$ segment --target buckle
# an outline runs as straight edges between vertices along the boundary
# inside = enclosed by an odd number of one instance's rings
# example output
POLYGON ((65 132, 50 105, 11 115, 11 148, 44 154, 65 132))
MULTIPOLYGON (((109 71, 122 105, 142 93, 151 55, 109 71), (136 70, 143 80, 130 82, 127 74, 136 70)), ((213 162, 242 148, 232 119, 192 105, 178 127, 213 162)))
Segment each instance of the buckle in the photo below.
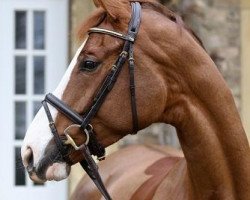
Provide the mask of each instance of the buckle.
POLYGON ((84 132, 86 136, 86 140, 82 145, 78 146, 77 145, 71 136, 70 137, 69 131, 70 129, 75 127, 80 128, 81 128, 81 126, 77 124, 72 124, 74 125, 71 125, 64 130, 64 133, 67 139, 64 143, 65 145, 69 145, 73 146, 73 147, 76 151, 82 149, 84 145, 88 145, 90 139, 89 132, 86 128, 84 131, 84 132))

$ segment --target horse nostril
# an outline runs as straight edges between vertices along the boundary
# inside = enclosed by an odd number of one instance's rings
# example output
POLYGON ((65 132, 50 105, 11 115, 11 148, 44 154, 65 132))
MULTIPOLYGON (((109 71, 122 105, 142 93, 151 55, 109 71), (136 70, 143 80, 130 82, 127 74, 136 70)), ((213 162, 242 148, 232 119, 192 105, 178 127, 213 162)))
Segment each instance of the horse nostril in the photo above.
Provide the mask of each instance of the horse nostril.
POLYGON ((23 161, 24 166, 25 166, 28 172, 32 172, 33 170, 33 164, 34 166, 33 159, 33 153, 31 148, 29 147, 28 147, 24 154, 23 161))

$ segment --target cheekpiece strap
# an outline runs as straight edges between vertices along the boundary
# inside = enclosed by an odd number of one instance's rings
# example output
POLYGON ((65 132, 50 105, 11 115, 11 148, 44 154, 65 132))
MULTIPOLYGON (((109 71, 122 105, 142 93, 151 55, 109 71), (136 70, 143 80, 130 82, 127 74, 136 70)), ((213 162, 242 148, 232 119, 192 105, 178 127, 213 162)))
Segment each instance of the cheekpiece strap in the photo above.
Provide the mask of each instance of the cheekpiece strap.
POLYGON ((49 126, 52 133, 54 137, 54 140, 58 149, 59 149, 59 151, 63 158, 69 162, 69 159, 67 157, 67 152, 65 148, 65 146, 62 141, 57 131, 57 129, 55 125, 55 123, 51 114, 47 103, 45 99, 43 102, 42 100, 42 104, 49 122, 49 126))

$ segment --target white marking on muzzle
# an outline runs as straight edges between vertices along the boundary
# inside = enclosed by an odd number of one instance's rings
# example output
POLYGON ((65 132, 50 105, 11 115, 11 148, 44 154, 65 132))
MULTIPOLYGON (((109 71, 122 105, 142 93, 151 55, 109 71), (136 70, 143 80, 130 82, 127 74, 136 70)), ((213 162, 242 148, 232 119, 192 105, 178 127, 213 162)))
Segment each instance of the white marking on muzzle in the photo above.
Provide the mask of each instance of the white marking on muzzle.
MULTIPOLYGON (((24 160, 26 153, 26 152, 29 147, 32 149, 34 166, 36 166, 39 161, 41 158, 48 143, 52 138, 53 136, 50 130, 48 121, 47 117, 43 108, 41 108, 30 125, 26 133, 21 150, 22 158, 24 160)), ((85 44, 86 40, 85 41, 77 51, 67 70, 55 91, 52 93, 56 96, 60 99, 61 99, 63 93, 70 79, 71 74, 77 62, 77 59, 85 44)), ((57 115, 58 111, 51 106, 49 106, 54 121, 57 115)), ((27 163, 26 161, 22 162, 26 165, 27 163)))

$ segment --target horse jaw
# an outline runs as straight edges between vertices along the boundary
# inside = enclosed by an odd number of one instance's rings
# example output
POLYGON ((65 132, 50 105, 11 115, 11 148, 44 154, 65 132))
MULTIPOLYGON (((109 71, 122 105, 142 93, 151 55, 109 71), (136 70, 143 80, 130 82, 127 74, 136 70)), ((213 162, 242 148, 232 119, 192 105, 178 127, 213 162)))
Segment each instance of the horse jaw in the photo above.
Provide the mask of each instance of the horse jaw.
MULTIPOLYGON (((53 138, 53 136, 49 127, 49 123, 45 112, 43 108, 41 108, 36 115, 29 127, 26 133, 22 146, 21 151, 21 155, 24 166, 26 168, 28 167, 28 163, 26 159, 27 156, 26 153, 30 147, 32 149, 33 157, 33 164, 35 171, 44 155, 45 150, 48 145, 49 141, 53 138)), ((44 175, 47 180, 61 180, 65 178, 69 175, 70 169, 69 171, 69 166, 65 163, 52 163, 47 169, 44 175)), ((84 42, 77 51, 61 81, 56 89, 53 94, 60 99, 61 99, 63 93, 68 83, 73 69, 77 62, 78 57, 86 42, 84 42)), ((58 111, 49 105, 50 110, 54 121, 57 115, 58 111)), ((37 182, 41 182, 37 176, 36 173, 32 173, 30 176, 31 179, 37 182)))

